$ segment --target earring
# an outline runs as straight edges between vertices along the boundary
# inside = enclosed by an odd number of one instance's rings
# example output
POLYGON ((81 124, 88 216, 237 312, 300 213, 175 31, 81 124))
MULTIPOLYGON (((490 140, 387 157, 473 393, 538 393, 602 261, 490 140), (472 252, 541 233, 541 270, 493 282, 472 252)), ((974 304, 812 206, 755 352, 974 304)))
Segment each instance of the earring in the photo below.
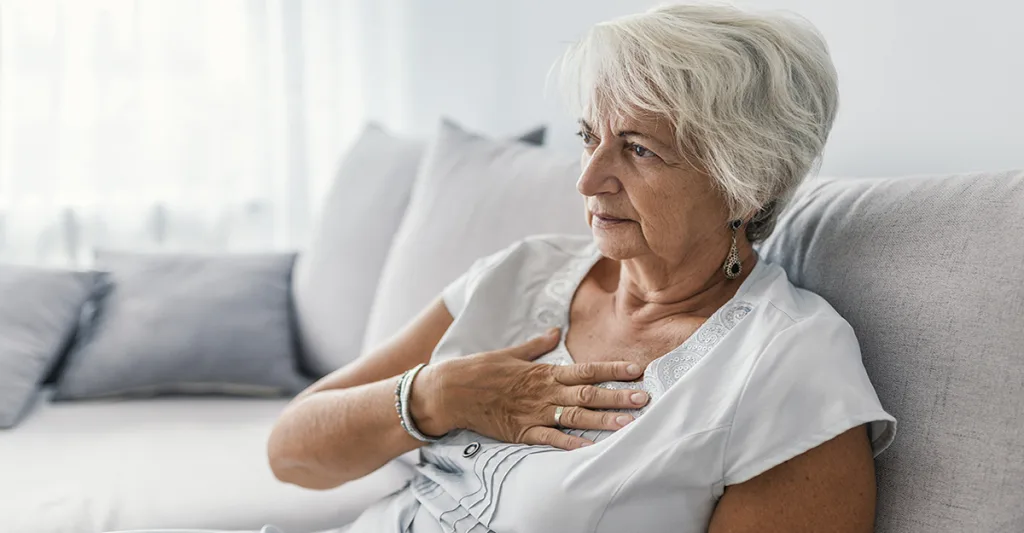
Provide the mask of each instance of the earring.
POLYGON ((742 225, 743 221, 738 219, 730 222, 729 226, 732 231, 732 241, 731 246, 723 267, 723 271, 726 278, 731 280, 737 278, 742 272, 742 265, 739 257, 737 245, 737 231, 742 225))

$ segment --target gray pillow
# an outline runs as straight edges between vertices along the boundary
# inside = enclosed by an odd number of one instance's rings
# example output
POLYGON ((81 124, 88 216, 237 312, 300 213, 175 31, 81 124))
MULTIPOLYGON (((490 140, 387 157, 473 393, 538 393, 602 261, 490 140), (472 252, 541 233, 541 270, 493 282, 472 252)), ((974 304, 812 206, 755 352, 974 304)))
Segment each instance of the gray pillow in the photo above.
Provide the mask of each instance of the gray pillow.
POLYGON ((49 369, 55 365, 64 351, 75 328, 83 305, 91 294, 95 277, 93 273, 50 270, 0 265, 0 428, 12 428, 31 401, 49 369))
POLYGON ((97 268, 104 271, 94 302, 96 308, 85 321, 58 382, 54 400, 66 400, 128 395, 188 394, 291 395, 309 384, 297 370, 289 287, 294 254, 212 255, 154 255, 103 252, 97 253, 97 268))
POLYGON ((890 449, 877 460, 878 491, 877 532, 882 533, 919 533, 975 531, 1022 531, 1021 496, 1024 492, 1024 310, 1024 171, 889 179, 847 179, 815 180, 800 191, 761 252, 764 258, 785 268, 794 283, 822 295, 850 322, 859 337, 865 366, 885 408, 900 421, 900 432, 890 449))

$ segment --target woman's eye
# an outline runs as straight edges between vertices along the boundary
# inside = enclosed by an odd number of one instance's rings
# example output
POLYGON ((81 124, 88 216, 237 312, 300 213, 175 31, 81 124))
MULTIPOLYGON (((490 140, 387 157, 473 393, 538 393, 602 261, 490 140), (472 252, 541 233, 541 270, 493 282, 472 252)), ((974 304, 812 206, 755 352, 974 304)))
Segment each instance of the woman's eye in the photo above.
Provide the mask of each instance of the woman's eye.
POLYGON ((635 156, 643 158, 655 156, 655 154, 644 146, 634 143, 630 144, 630 149, 634 154, 635 156))
POLYGON ((589 146, 594 142, 594 138, 589 132, 580 130, 582 131, 577 132, 577 136, 581 138, 584 145, 589 146))

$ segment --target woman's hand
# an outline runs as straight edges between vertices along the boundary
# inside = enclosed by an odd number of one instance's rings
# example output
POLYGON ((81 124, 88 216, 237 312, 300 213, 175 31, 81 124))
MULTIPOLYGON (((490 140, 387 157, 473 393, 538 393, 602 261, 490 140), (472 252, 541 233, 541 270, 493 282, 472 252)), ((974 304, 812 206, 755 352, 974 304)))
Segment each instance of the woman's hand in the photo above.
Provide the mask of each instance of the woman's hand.
POLYGON ((419 429, 427 434, 440 435, 460 427, 504 442, 555 446, 569 450, 593 444, 590 440, 567 434, 555 428, 554 414, 556 406, 565 406, 560 421, 563 427, 582 429, 617 430, 634 420, 628 413, 599 412, 592 409, 637 409, 648 401, 647 393, 639 390, 608 390, 593 385, 607 381, 632 381, 643 375, 643 367, 637 363, 623 362, 584 363, 561 366, 531 363, 531 361, 556 347, 562 333, 555 327, 547 334, 514 347, 452 359, 425 367, 414 382, 412 393, 411 413, 419 429))

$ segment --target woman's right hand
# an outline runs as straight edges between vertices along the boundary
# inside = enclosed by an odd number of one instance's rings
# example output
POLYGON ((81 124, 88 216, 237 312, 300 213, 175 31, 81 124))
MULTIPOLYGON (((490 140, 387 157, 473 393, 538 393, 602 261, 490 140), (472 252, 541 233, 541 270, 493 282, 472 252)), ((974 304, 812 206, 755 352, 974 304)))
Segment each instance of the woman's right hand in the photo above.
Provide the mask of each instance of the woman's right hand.
POLYGON ((564 406, 560 421, 563 427, 580 429, 617 430, 634 420, 631 415, 613 411, 598 412, 592 409, 636 409, 648 402, 648 395, 640 390, 609 390, 594 385, 608 381, 632 381, 642 376, 644 368, 637 363, 625 362, 582 363, 560 366, 534 363, 530 361, 556 348, 560 338, 561 330, 554 328, 546 334, 514 347, 457 358, 426 366, 417 377, 412 389, 411 413, 418 428, 429 435, 440 435, 462 427, 504 442, 552 446, 569 450, 593 444, 590 440, 567 434, 555 428, 554 412, 557 406, 564 406))

